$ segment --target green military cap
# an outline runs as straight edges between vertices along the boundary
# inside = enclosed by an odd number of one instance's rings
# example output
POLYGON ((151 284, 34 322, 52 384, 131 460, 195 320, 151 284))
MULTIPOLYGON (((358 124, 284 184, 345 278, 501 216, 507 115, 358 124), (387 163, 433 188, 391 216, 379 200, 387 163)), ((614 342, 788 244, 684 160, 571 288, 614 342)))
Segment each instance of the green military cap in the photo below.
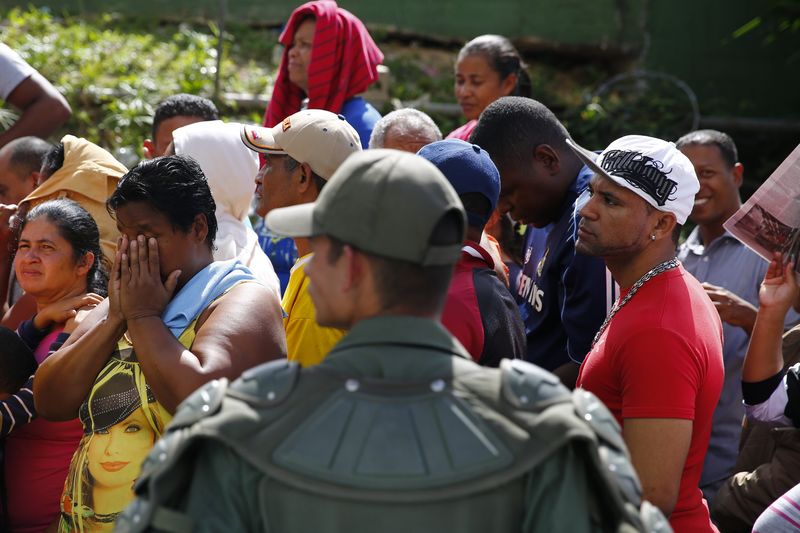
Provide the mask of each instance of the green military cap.
POLYGON ((376 149, 352 154, 336 171, 321 192, 316 202, 272 210, 266 217, 266 225, 274 233, 291 237, 305 237, 328 235, 368 253, 384 257, 402 260, 423 266, 454 264, 459 258, 467 218, 460 200, 449 182, 433 164, 414 154, 388 149, 376 149), (455 217, 459 234, 443 242, 434 236, 434 230, 445 217, 455 217))

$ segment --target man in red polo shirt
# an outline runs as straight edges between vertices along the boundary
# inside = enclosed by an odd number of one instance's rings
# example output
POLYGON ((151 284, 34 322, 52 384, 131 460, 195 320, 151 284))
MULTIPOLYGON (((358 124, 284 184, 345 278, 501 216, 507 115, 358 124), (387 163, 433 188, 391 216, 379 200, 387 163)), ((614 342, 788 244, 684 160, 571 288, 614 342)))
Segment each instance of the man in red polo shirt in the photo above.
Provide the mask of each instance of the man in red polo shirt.
POLYGON ((663 511, 675 531, 715 531, 698 485, 711 430, 712 414, 720 396, 723 379, 722 330, 719 316, 699 282, 684 270, 675 257, 680 227, 690 213, 699 184, 691 162, 671 143, 645 136, 627 136, 613 142, 599 156, 567 141, 594 173, 588 190, 591 197, 580 211, 582 218, 577 237, 576 252, 603 258, 622 292, 594 339, 591 349, 581 367, 577 385, 595 393, 609 408, 623 427, 623 436, 643 485, 644 497, 663 511))

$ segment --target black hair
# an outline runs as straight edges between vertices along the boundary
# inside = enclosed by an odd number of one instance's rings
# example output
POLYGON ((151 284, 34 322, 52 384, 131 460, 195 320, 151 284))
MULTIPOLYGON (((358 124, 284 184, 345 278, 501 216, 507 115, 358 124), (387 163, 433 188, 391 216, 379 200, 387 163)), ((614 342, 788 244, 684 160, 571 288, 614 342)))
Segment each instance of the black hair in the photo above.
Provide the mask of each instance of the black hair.
POLYGON ((0 326, 0 392, 10 394, 17 393, 36 370, 37 364, 33 352, 14 331, 6 327, 0 326))
POLYGON ((680 238, 683 226, 680 224, 676 223, 675 227, 671 235, 672 240, 676 247, 678 246, 680 242, 680 238))
POLYGON ((513 262, 520 266, 524 264, 523 254, 524 242, 525 240, 524 231, 520 231, 522 225, 512 220, 508 213, 500 215, 498 219, 499 235, 497 239, 502 250, 513 262))
POLYGON ((712 145, 717 146, 728 168, 732 168, 738 161, 738 153, 737 148, 732 138, 726 133, 715 130, 707 129, 703 130, 697 130, 689 133, 681 137, 676 143, 676 147, 679 149, 687 145, 712 145))
MULTIPOLYGON (((10 166, 20 175, 27 176, 34 172, 40 171, 44 158, 53 147, 53 145, 35 136, 26 136, 11 141, 3 148, 10 150, 10 166)), ((63 163, 63 145, 61 158, 63 163)))
POLYGON ((63 198, 47 201, 35 206, 27 214, 19 227, 18 236, 21 236, 25 227, 30 221, 43 217, 56 227, 59 233, 72 247, 74 261, 78 261, 90 251, 94 254, 94 261, 87 273, 87 290, 105 296, 107 292, 108 276, 103 254, 100 245, 100 236, 97 224, 89 212, 76 202, 69 199, 63 198))
POLYGON ((561 153, 574 154, 566 143, 569 133, 554 114, 543 104, 533 99, 523 97, 509 96, 494 101, 483 111, 476 127, 470 137, 470 142, 479 145, 487 151, 498 168, 505 167, 528 156, 535 147, 545 144, 549 145, 561 153))
POLYGON ((59 142, 50 149, 43 157, 41 165, 42 178, 46 180, 62 167, 64 163, 65 153, 64 143, 59 142))
POLYGON ((516 74, 517 82, 511 94, 515 96, 532 97, 532 85, 530 77, 527 71, 527 66, 522 59, 519 53, 507 38, 499 35, 486 34, 476 37, 462 47, 457 57, 457 61, 471 55, 482 55, 487 58, 489 64, 493 71, 497 72, 501 80, 505 80, 509 75, 516 74))
MULTIPOLYGON (((286 172, 292 172, 296 170, 301 164, 300 162, 288 155, 284 159, 284 168, 286 172)), ((327 181, 312 170, 311 173, 312 180, 316 188, 318 194, 321 192, 327 181)))
MULTIPOLYGON (((425 266, 403 260, 376 255, 366 251, 359 251, 366 256, 372 267, 376 291, 381 307, 384 311, 394 309, 412 309, 425 313, 433 313, 440 312, 444 306, 453 272, 453 265, 439 265, 425 266)), ((464 223, 460 211, 451 210, 443 215, 433 230, 429 242, 436 245, 451 245, 463 242, 464 234, 464 223)), ((330 244, 327 258, 330 263, 337 261, 346 243, 329 235, 330 244)))
POLYGON ((372 265, 377 293, 384 310, 399 308, 409 308, 431 313, 440 312, 444 304, 453 273, 453 265, 445 265, 423 266, 413 263, 369 254, 365 254, 372 265))
POLYGON ((167 98, 160 103, 156 109, 153 120, 152 135, 155 140, 157 129, 163 121, 174 117, 181 116, 198 117, 204 121, 219 120, 219 114, 215 105, 210 99, 195 95, 181 93, 167 98))
POLYGON ((144 202, 167 217, 173 227, 185 233, 191 231, 196 215, 201 214, 205 216, 208 228, 206 242, 211 249, 217 232, 216 206, 205 176, 199 164, 192 158, 185 156, 166 156, 140 162, 121 178, 116 189, 106 202, 109 213, 113 215, 118 208, 131 202, 144 202))
MULTIPOLYGON (((676 221, 676 223, 670 236, 673 243, 676 247, 676 249, 679 244, 683 226, 676 221)), ((648 215, 658 210, 647 202, 644 202, 648 215)))
MULTIPOLYGON (((484 194, 476 192, 469 192, 458 195, 468 215, 468 222, 472 222, 468 214, 473 214, 479 216, 477 217, 488 221, 491 214, 492 208, 491 202, 484 194)), ((485 223, 478 226, 469 223, 470 226, 482 230, 485 225, 485 223)))

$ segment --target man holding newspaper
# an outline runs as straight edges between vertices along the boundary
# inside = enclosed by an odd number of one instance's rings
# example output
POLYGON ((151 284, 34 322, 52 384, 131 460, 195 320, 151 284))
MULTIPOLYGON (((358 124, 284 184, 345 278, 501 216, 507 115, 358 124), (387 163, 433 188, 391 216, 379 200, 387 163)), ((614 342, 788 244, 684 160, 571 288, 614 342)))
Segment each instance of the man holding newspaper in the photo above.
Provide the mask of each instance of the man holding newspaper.
MULTIPOLYGON (((713 416, 711 437, 700 481, 700 488, 713 511, 713 497, 726 478, 732 475, 738 454, 744 409, 741 386, 742 365, 756 317, 760 284, 767 270, 768 262, 742 243, 722 226, 741 206, 739 190, 743 180, 744 166, 739 162, 737 148, 730 136, 716 130, 700 130, 686 134, 677 141, 677 148, 692 161, 700 185, 690 218, 697 225, 679 249, 678 256, 685 269, 702 282, 706 292, 713 301, 723 323, 725 379, 720 399, 713 416)), ((797 321, 798 315, 792 311, 787 317, 787 325, 797 321)))

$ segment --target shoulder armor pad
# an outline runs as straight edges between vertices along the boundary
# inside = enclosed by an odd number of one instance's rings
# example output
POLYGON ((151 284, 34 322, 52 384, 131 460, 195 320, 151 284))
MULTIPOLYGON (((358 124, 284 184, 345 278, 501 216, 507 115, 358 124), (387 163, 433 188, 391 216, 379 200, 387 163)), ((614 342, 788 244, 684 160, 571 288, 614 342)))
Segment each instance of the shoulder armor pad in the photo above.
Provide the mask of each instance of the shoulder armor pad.
POLYGON ((583 389, 576 389, 572 395, 573 402, 576 414, 594 431, 598 438, 598 453, 602 464, 621 490, 627 501, 639 506, 642 493, 640 482, 630 460, 628 452, 621 434, 621 429, 613 415, 603 403, 592 393, 583 389))
POLYGON ((603 441, 616 448, 625 451, 626 447, 621 435, 621 428, 612 414, 604 404, 592 393, 583 389, 578 388, 573 391, 572 398, 577 415, 586 422, 603 441))
POLYGON ((397 391, 384 391, 380 385, 374 387, 350 378, 322 402, 314 406, 272 453, 271 462, 284 474, 289 472, 306 480, 301 483, 306 491, 330 491, 328 483, 341 487, 360 492, 358 498, 364 501, 376 501, 382 497, 405 498, 418 491, 433 491, 435 487, 469 486, 471 482, 506 473, 516 458, 501 434, 491 427, 469 401, 463 401, 443 379, 433 379, 428 386, 397 391), (311 478, 324 483, 310 483, 311 478))
POLYGON ((167 533, 187 533, 197 530, 196 525, 190 517, 179 512, 162 506, 158 506, 141 498, 135 498, 125 511, 119 515, 114 525, 114 531, 120 533, 136 533, 148 531, 155 531, 167 533))
POLYGON ((610 446, 601 440, 598 445, 598 453, 602 465, 607 471, 611 478, 615 480, 615 484, 621 491, 626 501, 638 506, 641 504, 642 492, 640 482, 631 462, 626 450, 620 450, 610 446))
POLYGON ((503 359, 500 364, 501 376, 501 389, 503 398, 515 407, 521 409, 532 410, 541 402, 569 396, 569 391, 555 375, 537 366, 521 360, 503 359))
POLYGON ((668 520, 659 509, 649 502, 645 500, 643 500, 639 511, 639 515, 646 531, 653 533, 672 533, 673 531, 668 520))
POLYGON ((152 505, 147 501, 140 498, 135 498, 125 511, 118 516, 114 526, 115 531, 123 533, 137 533, 145 530, 148 524, 146 518, 150 516, 152 505))
POLYGON ((136 496, 126 510, 117 519, 114 531, 126 533, 136 533, 144 531, 187 532, 195 530, 191 518, 180 513, 158 505, 173 488, 165 478, 179 479, 187 477, 185 471, 175 471, 175 467, 182 461, 187 468, 192 465, 184 460, 186 446, 192 440, 186 429, 176 432, 172 432, 159 439, 144 461, 140 475, 134 483, 134 491, 136 496))
POLYGON ((228 380, 224 378, 213 380, 202 386, 190 395, 180 404, 170 425, 175 428, 190 426, 202 419, 212 415, 219 411, 225 392, 228 387, 228 380))
POLYGON ((252 405, 261 406, 273 406, 281 403, 289 396, 295 385, 300 372, 300 366, 296 363, 281 359, 282 360, 271 361, 252 368, 246 371, 233 383, 228 391, 229 395, 243 400, 252 405))

